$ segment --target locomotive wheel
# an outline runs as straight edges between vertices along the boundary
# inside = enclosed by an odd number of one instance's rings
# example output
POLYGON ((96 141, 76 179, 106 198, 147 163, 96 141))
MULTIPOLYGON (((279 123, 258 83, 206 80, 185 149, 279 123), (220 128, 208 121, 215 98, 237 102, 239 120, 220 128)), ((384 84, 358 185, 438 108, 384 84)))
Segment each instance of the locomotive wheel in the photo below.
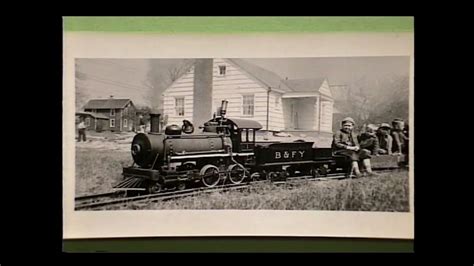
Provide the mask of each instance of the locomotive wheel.
POLYGON ((161 184, 160 184, 156 182, 152 184, 150 184, 147 188, 147 192, 150 194, 155 194, 161 192, 162 188, 161 184))
POLYGON ((319 176, 319 174, 318 169, 317 169, 313 167, 312 167, 310 171, 310 174, 312 178, 318 178, 319 176))
POLYGON ((247 177, 245 169, 244 169, 240 166, 236 164, 232 164, 234 165, 230 165, 228 169, 229 175, 229 179, 232 184, 239 184, 247 177))
POLYGON ((254 181, 256 180, 260 180, 261 174, 259 172, 255 172, 250 175, 250 179, 254 181))
POLYGON ((278 176, 277 172, 268 172, 266 175, 266 179, 270 181, 272 181, 276 180, 278 176))
POLYGON ((213 187, 217 185, 219 183, 220 179, 219 169, 214 165, 206 165, 201 169, 200 173, 202 177, 202 181, 205 186, 208 187, 213 187))
POLYGON ((186 184, 185 182, 181 182, 177 184, 176 189, 179 190, 184 190, 186 188, 186 184))

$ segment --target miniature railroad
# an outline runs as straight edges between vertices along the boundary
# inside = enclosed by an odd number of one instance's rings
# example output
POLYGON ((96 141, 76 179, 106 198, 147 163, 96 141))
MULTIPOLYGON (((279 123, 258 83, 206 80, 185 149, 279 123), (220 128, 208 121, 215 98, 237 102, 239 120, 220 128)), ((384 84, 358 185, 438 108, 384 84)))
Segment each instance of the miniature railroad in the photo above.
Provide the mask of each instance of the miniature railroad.
MULTIPOLYGON (((127 191, 136 190, 141 190, 139 189, 121 189, 111 192, 75 197, 75 210, 92 210, 103 207, 135 203, 135 204, 169 200, 193 196, 199 195, 204 193, 221 192, 246 189, 253 185, 271 182, 268 180, 260 180, 258 181, 251 181, 246 183, 221 185, 209 188, 204 187, 181 190, 174 190, 145 195, 126 197, 127 191)), ((274 181, 271 183, 278 186, 281 185, 294 185, 302 182, 313 181, 323 181, 330 180, 347 179, 346 175, 340 174, 330 174, 320 177, 305 176, 289 177, 284 181, 274 181)), ((391 172, 395 169, 382 169, 375 172, 380 173, 391 172)))

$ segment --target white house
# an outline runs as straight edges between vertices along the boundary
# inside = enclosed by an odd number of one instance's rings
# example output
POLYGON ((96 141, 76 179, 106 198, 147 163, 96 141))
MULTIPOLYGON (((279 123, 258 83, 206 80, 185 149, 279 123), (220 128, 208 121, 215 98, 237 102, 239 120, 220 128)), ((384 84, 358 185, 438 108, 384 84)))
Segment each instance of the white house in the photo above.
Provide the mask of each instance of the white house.
POLYGON ((187 72, 168 87, 163 94, 163 114, 168 116, 167 124, 176 124, 181 125, 183 120, 189 120, 197 126, 202 126, 204 122, 210 119, 220 106, 223 99, 228 100, 227 117, 232 118, 240 118, 256 120, 263 126, 263 130, 285 132, 289 132, 293 134, 318 135, 322 133, 332 133, 333 106, 334 101, 326 78, 314 79, 284 80, 274 73, 241 59, 197 59, 195 63, 187 72))

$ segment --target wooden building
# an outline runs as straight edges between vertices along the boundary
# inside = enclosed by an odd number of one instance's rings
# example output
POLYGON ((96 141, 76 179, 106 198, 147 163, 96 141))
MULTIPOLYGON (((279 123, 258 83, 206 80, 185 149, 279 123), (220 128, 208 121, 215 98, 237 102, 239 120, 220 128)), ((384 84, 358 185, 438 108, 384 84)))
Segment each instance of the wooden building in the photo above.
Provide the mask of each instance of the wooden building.
POLYGON ((86 130, 93 130, 99 132, 100 132, 106 129, 109 125, 109 118, 104 115, 99 113, 83 112, 76 112, 76 118, 78 118, 78 123, 82 117, 83 120, 84 118, 85 127, 86 125, 86 130))
POLYGON ((92 99, 83 107, 84 111, 89 113, 101 115, 102 116, 108 118, 108 123, 102 130, 109 130, 115 132, 130 131, 134 131, 137 127, 137 121, 136 108, 133 103, 130 99, 114 99, 112 96, 108 99, 92 99))
POLYGON ((303 134, 309 136, 324 133, 332 133, 332 114, 333 102, 327 79, 323 78, 299 80, 284 80, 274 73, 242 59, 197 59, 194 65, 164 91, 163 97, 164 115, 168 116, 167 124, 182 124, 182 120, 191 120, 196 126, 200 126, 215 114, 223 99, 228 100, 227 117, 232 118, 251 119, 259 122, 263 126, 262 130, 291 133, 295 135, 303 134))

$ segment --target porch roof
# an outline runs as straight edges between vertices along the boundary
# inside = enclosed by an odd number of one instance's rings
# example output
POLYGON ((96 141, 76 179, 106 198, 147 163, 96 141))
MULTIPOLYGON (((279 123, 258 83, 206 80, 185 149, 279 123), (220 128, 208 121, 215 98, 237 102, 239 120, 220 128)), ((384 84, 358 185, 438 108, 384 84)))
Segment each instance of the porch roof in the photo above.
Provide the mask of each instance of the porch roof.
POLYGON ((333 101, 334 100, 330 97, 322 94, 318 92, 287 92, 282 95, 282 98, 316 98, 321 97, 321 99, 331 101, 333 101))
POLYGON ((109 118, 104 115, 96 113, 88 112, 76 112, 76 115, 81 116, 87 116, 87 115, 92 117, 95 118, 100 119, 104 119, 109 120, 109 118))

